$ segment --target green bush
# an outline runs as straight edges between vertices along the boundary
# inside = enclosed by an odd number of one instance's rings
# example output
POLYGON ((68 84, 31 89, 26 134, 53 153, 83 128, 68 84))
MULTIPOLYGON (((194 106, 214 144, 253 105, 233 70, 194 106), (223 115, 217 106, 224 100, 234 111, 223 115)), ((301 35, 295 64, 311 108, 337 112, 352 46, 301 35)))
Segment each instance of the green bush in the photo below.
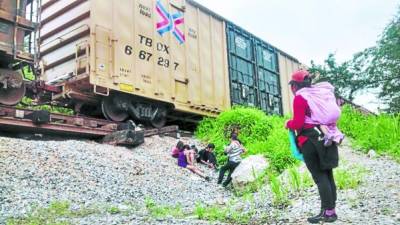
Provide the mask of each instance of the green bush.
POLYGON ((268 116, 260 110, 254 108, 240 107, 235 107, 222 113, 216 118, 207 118, 200 122, 195 133, 196 137, 206 142, 211 142, 215 144, 216 148, 215 152, 218 160, 221 164, 226 161, 226 157, 223 151, 224 147, 229 143, 229 136, 234 129, 238 128, 240 129, 239 138, 248 151, 245 155, 253 155, 260 154, 269 159, 272 169, 280 172, 289 166, 295 164, 296 160, 291 155, 289 147, 289 143, 287 130, 283 128, 284 124, 285 118, 276 116, 268 116))
POLYGON ((23 98, 21 101, 16 107, 20 109, 39 110, 44 110, 48 111, 52 113, 56 113, 66 115, 74 115, 74 111, 72 109, 68 108, 61 107, 48 105, 35 105, 32 99, 31 99, 27 97, 23 97, 23 98))
POLYGON ((386 154, 390 155, 399 161, 400 159, 400 115, 392 115, 382 114, 378 116, 372 115, 364 115, 348 106, 342 108, 342 115, 339 121, 339 127, 346 135, 352 138, 355 145, 366 152, 373 148, 378 154, 386 154))

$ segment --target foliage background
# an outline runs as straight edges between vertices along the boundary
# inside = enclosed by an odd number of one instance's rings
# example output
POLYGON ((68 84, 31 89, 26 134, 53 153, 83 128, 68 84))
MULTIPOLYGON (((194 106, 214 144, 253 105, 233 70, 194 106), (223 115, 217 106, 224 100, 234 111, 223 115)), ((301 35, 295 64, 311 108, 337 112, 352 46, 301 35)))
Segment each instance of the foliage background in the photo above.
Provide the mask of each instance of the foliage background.
POLYGON ((266 157, 270 161, 272 168, 276 171, 281 172, 286 168, 296 163, 296 161, 291 155, 289 147, 288 131, 284 127, 285 118, 276 116, 268 116, 262 111, 254 108, 238 107, 234 107, 233 109, 223 112, 216 118, 206 118, 199 124, 195 133, 196 137, 205 142, 210 142, 214 143, 216 147, 215 151, 219 164, 224 164, 227 158, 223 151, 225 146, 229 143, 229 138, 232 131, 235 127, 240 127, 239 139, 247 150, 246 155, 253 155, 260 154, 266 157))
POLYGON ((337 62, 334 54, 330 54, 323 65, 317 65, 312 60, 310 70, 316 77, 319 73, 318 80, 327 80, 335 86, 338 95, 352 101, 357 93, 371 89, 378 89, 378 99, 386 105, 384 111, 391 113, 400 113, 400 7, 397 13, 389 24, 385 28, 375 46, 373 46, 355 54, 352 59, 341 63, 337 62))
POLYGON ((382 114, 378 116, 374 115, 364 115, 349 106, 344 106, 342 109, 342 114, 339 123, 339 128, 352 140, 353 144, 361 150, 367 152, 372 149, 381 154, 388 154, 400 162, 400 114, 394 115, 382 114))
MULTIPOLYGON (((239 138, 247 150, 247 153, 243 156, 261 154, 269 160, 272 170, 279 173, 295 164, 299 163, 291 154, 289 146, 288 131, 284 128, 284 124, 288 117, 284 117, 267 115, 262 111, 254 108, 239 107, 235 107, 222 113, 216 118, 207 118, 200 122, 195 133, 196 137, 205 142, 210 142, 214 143, 216 147, 215 151, 219 164, 224 164, 227 158, 223 151, 225 146, 229 143, 229 137, 233 129, 240 127, 239 138)), ((347 105, 342 108, 342 114, 338 124, 339 127, 346 136, 350 138, 355 147, 365 152, 373 149, 379 154, 389 155, 400 162, 400 115, 395 115, 383 114, 378 116, 374 115, 364 115, 347 105)))

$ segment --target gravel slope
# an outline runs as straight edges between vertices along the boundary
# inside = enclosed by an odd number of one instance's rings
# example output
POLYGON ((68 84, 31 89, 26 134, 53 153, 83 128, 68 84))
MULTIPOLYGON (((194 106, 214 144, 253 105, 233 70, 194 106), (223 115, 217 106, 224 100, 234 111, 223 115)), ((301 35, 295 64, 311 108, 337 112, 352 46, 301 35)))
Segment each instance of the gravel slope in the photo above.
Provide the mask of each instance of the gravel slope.
MULTIPOLYGON (((151 198, 158 204, 175 206, 179 204, 185 209, 193 209, 195 202, 211 203, 224 202, 233 197, 233 193, 216 185, 216 172, 203 168, 213 179, 207 182, 195 175, 176 166, 176 160, 169 156, 170 148, 178 141, 173 138, 156 136, 147 139, 143 145, 133 149, 98 144, 94 142, 73 140, 63 141, 33 141, 11 138, 0 137, 0 224, 5 223, 6 218, 25 215, 33 206, 46 207, 51 202, 62 200, 70 201, 73 207, 97 205, 114 205, 122 208, 128 204, 143 205, 146 198, 151 198)), ((354 190, 339 191, 337 211, 340 219, 336 224, 400 224, 400 165, 389 159, 384 158, 372 159, 363 154, 354 153, 346 143, 340 151, 344 166, 357 164, 369 170, 362 185, 354 190)), ((307 224, 305 218, 319 207, 319 201, 315 187, 308 189, 301 196, 291 199, 292 205, 285 209, 272 208, 270 191, 267 187, 254 195, 254 203, 256 207, 257 215, 273 218, 274 224, 307 224)), ((127 215, 119 214, 92 215, 81 219, 73 219, 73 224, 211 224, 206 221, 200 221, 193 218, 179 219, 169 218, 162 220, 151 218, 142 210, 138 210, 137 213, 127 215)), ((238 207, 247 208, 246 202, 238 202, 238 207)), ((194 140, 186 138, 185 142, 199 144, 194 140)))
MULTIPOLYGON (((340 164, 339 168, 348 168, 356 166, 361 166, 367 170, 363 178, 363 181, 357 189, 343 190, 338 191, 337 211, 339 219, 335 224, 347 225, 347 224, 390 225, 396 225, 400 224, 400 165, 392 160, 384 157, 376 158, 370 158, 365 154, 352 150, 347 140, 340 148, 340 164)), ((294 224, 307 224, 306 217, 316 213, 319 208, 319 201, 317 189, 314 187, 307 190, 304 196, 292 200, 292 205, 282 212, 279 218, 287 223, 294 224)))
MULTIPOLYGON (((8 217, 25 215, 34 204, 42 207, 47 206, 50 202, 66 200, 71 201, 73 205, 122 205, 126 203, 142 205, 147 197, 159 204, 168 205, 175 205, 179 204, 184 208, 193 208, 194 201, 211 202, 218 198, 230 197, 230 192, 224 191, 213 182, 208 182, 176 165, 176 160, 169 156, 170 149, 178 140, 167 137, 160 138, 159 136, 146 139, 146 143, 133 149, 98 144, 94 142, 70 140, 66 141, 30 141, 18 139, 0 137, 0 225, 8 217)), ((80 224, 109 224, 109 217, 102 218, 87 218, 80 224)), ((133 218, 114 218, 119 224, 133 218)), ((216 173, 207 169, 207 173, 211 176, 216 176, 216 173)), ((142 216, 138 216, 138 223, 142 216)))

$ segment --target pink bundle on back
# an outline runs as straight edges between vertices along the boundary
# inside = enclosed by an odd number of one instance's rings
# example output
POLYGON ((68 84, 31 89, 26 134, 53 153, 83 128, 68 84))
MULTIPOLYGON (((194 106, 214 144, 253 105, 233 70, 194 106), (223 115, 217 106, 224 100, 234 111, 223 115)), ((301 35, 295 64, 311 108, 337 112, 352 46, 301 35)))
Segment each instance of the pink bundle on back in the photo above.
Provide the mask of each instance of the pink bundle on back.
POLYGON ((326 125, 328 130, 328 134, 325 134, 334 141, 340 143, 344 136, 338 129, 336 125, 337 121, 340 117, 341 111, 339 107, 336 103, 336 99, 334 93, 334 87, 330 83, 326 82, 322 82, 311 86, 311 87, 299 89, 296 93, 296 95, 301 95, 307 102, 309 106, 311 111, 311 117, 306 116, 305 122, 311 124, 326 125))
POLYGON ((326 82, 322 82, 314 85, 308 88, 303 88, 297 91, 296 95, 301 95, 305 99, 306 99, 309 106, 311 110, 311 121, 306 121, 307 123, 328 125, 336 122, 340 116, 341 111, 339 107, 336 103, 336 99, 334 93, 334 87, 330 83, 326 82))

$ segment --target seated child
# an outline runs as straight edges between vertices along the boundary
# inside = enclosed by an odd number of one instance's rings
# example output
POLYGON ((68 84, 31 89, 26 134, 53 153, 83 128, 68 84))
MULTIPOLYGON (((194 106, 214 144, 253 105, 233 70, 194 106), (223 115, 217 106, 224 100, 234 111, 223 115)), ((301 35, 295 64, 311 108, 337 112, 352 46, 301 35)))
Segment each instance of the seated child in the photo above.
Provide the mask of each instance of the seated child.
POLYGON ((173 147, 171 152, 171 156, 175 158, 178 158, 180 150, 183 149, 184 145, 185 144, 181 141, 178 141, 177 145, 174 147, 173 147))
POLYGON ((190 153, 188 153, 190 152, 183 149, 179 152, 178 159, 178 166, 182 167, 187 169, 198 175, 208 181, 211 179, 203 173, 200 169, 189 163, 190 153))

